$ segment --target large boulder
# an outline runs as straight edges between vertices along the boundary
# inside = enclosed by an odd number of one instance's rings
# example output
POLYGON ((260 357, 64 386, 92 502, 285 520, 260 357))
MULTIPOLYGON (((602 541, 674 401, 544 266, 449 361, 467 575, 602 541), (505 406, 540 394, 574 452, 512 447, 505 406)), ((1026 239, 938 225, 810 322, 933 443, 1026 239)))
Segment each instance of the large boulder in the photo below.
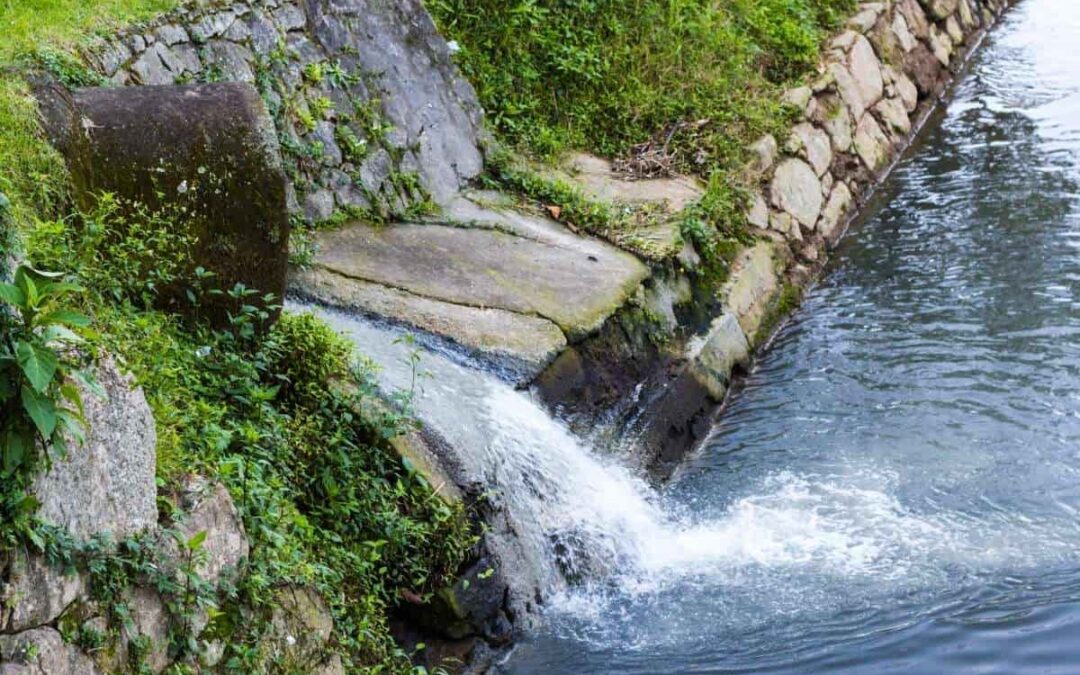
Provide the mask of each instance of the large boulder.
POLYGON ((84 390, 82 394, 87 424, 85 444, 73 444, 66 457, 54 459, 51 469, 36 479, 32 491, 40 502, 39 517, 64 528, 78 539, 85 540, 95 535, 109 533, 116 539, 123 539, 157 524, 155 471, 156 467, 156 431, 153 416, 142 390, 134 386, 131 378, 122 374, 112 360, 104 358, 97 368, 96 377, 105 394, 103 398, 84 390))
MULTIPOLYGON (((114 193, 125 204, 140 203, 152 211, 166 210, 174 225, 197 239, 189 263, 191 269, 200 266, 217 274, 216 285, 228 291, 238 282, 263 293, 284 294, 287 269, 289 228, 286 181, 274 126, 257 91, 250 84, 226 83, 205 85, 87 88, 68 93, 54 86, 39 88, 42 113, 51 139, 67 158, 79 206, 92 210, 102 192, 114 193)), ((164 307, 189 308, 182 283, 160 291, 164 307)), ((204 310, 223 318, 225 310, 235 310, 227 300, 208 300, 204 310)))
POLYGON ((702 339, 691 344, 690 369, 694 376, 707 390, 710 396, 717 402, 722 401, 727 391, 733 373, 737 367, 745 367, 749 362, 751 354, 750 346, 736 316, 730 313, 725 313, 713 321, 706 335, 702 339))
POLYGON ((204 532, 205 538, 201 547, 204 557, 196 568, 201 577, 213 584, 219 583, 224 576, 233 576, 249 553, 250 548, 238 510, 225 486, 198 476, 194 476, 187 480, 177 502, 185 513, 176 526, 177 533, 186 541, 204 532))
POLYGON ((85 579, 77 573, 68 573, 50 566, 42 556, 17 549, 5 556, 0 556, 0 577, 3 581, 0 591, 0 633, 14 633, 47 624, 63 613, 86 589, 85 579))
MULTIPOLYGON (((67 457, 54 457, 51 469, 36 478, 31 490, 40 503, 37 515, 44 520, 61 527, 80 540, 107 533, 117 540, 157 526, 155 469, 156 465, 156 432, 151 410, 141 390, 135 387, 129 377, 122 375, 113 361, 105 357, 98 366, 96 376, 105 396, 99 396, 84 389, 82 395, 87 425, 85 444, 71 442, 67 457)), ((49 566, 39 554, 18 550, 0 558, 0 632, 18 632, 49 623, 55 619, 85 591, 85 583, 80 575, 49 566)))
POLYGON ((102 672, 86 654, 76 646, 65 643, 60 633, 50 627, 42 627, 14 636, 0 635, 0 673, 15 675, 96 675, 102 672))
POLYGON ((302 672, 325 675, 336 675, 344 671, 339 657, 332 653, 331 646, 334 624, 330 609, 323 597, 310 588, 295 586, 281 588, 275 595, 274 608, 270 618, 269 629, 262 644, 263 649, 288 672, 302 672))

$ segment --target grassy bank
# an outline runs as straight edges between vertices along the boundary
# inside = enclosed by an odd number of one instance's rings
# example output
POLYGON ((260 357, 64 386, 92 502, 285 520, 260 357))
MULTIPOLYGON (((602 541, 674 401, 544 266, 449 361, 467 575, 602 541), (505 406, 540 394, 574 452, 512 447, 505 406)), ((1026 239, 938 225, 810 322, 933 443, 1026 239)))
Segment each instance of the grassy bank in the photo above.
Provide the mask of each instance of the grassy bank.
POLYGON ((476 88, 493 127, 506 144, 545 159, 572 148, 630 160, 630 167, 644 167, 643 158, 655 159, 677 171, 697 174, 708 182, 708 193, 689 225, 725 239, 739 235, 748 144, 768 132, 782 139, 792 115, 779 103, 782 89, 814 69, 825 36, 856 6, 853 0, 474 0, 426 0, 427 5, 446 34, 460 45, 459 64, 476 88))
MULTIPOLYGON (((61 160, 41 136, 36 120, 36 109, 23 78, 27 70, 55 56, 75 53, 97 35, 107 35, 118 27, 149 18, 178 5, 180 0, 40 0, 0 0, 0 147, 0 192, 8 198, 15 226, 30 226, 36 218, 62 215, 67 191, 66 173, 61 160)), ((0 245, 12 245, 0 231, 0 245)))
MULTIPOLYGON (((133 216, 107 199, 95 213, 78 213, 72 208, 64 163, 42 137, 24 76, 42 67, 68 78, 83 75, 74 55, 95 36, 173 8, 177 0, 0 0, 0 194, 0 253, 18 244, 35 267, 61 273, 82 289, 50 302, 49 308, 86 315, 90 326, 79 327, 85 352, 104 351, 119 357, 144 389, 157 423, 159 504, 165 518, 173 507, 167 498, 192 472, 210 476, 227 485, 243 518, 252 552, 239 587, 206 590, 196 603, 213 608, 212 633, 226 644, 220 668, 226 672, 294 672, 297 667, 263 644, 279 589, 289 584, 318 588, 333 610, 337 629, 330 645, 350 671, 409 672, 411 656, 400 651, 389 635, 388 615, 403 595, 424 597, 451 579, 475 538, 460 505, 448 505, 390 449, 387 440, 413 424, 407 414, 391 412, 376 400, 371 369, 353 356, 353 347, 312 316, 285 315, 271 330, 261 330, 266 317, 244 300, 249 290, 217 288, 211 272, 188 276, 184 262, 190 245, 158 213, 133 216), (154 310, 155 283, 185 283, 194 302, 207 293, 235 293, 236 311, 230 326, 214 328, 154 310)), ((79 545, 35 519, 24 493, 34 474, 45 469, 45 456, 17 447, 0 432, 4 482, 0 492, 0 554, 15 547, 39 548, 66 565, 77 559, 90 575, 93 595, 117 621, 109 630, 117 632, 125 614, 123 592, 129 585, 151 583, 128 553, 141 550, 138 542, 123 543, 116 554, 105 554, 99 544, 79 545)), ((21 326, 8 293, 0 297, 0 334, 16 339, 0 348, 0 403, 26 417, 12 426, 30 430, 47 423, 40 412, 25 415, 15 393, 28 384, 5 350, 15 351, 17 340, 33 341, 33 329, 21 326)), ((181 661, 194 659, 202 646, 178 629, 170 632, 170 654, 181 661)), ((42 390, 61 409, 60 384, 42 390)), ((176 627, 191 623, 175 615, 176 627)), ((93 643, 116 635, 93 636, 93 643)))

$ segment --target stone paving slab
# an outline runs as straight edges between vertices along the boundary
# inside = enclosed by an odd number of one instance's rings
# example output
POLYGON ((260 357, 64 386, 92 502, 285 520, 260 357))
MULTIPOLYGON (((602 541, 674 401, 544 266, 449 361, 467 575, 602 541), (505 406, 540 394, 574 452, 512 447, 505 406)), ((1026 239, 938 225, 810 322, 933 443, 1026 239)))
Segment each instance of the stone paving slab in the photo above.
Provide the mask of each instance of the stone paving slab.
POLYGON ((293 290, 325 303, 357 310, 442 336, 502 365, 512 364, 520 377, 528 379, 536 375, 568 344, 590 335, 634 295, 650 271, 637 257, 600 240, 577 235, 548 218, 494 206, 480 197, 461 197, 447 205, 441 221, 376 227, 361 223, 318 235, 319 254, 312 269, 294 274, 293 290))
POLYGON ((619 207, 657 207, 669 217, 644 218, 640 224, 626 231, 613 233, 612 240, 622 247, 640 254, 651 260, 662 261, 677 255, 682 249, 683 242, 680 233, 678 214, 703 196, 705 188, 697 179, 687 176, 633 180, 614 171, 610 161, 590 154, 578 152, 569 154, 561 161, 559 169, 545 169, 544 173, 574 185, 589 199, 619 207))
POLYGON ((698 180, 687 176, 633 180, 614 172, 612 165, 608 160, 585 153, 570 153, 563 161, 562 166, 590 199, 604 202, 638 204, 652 203, 657 204, 666 203, 669 213, 677 213, 702 197, 705 189, 698 180))
POLYGON ((293 291, 329 305, 391 320, 451 341, 467 350, 474 356, 490 362, 517 382, 524 383, 532 380, 567 346, 566 338, 560 328, 546 319, 493 308, 476 308, 434 300, 397 289, 345 277, 324 268, 298 271, 292 280, 293 291))

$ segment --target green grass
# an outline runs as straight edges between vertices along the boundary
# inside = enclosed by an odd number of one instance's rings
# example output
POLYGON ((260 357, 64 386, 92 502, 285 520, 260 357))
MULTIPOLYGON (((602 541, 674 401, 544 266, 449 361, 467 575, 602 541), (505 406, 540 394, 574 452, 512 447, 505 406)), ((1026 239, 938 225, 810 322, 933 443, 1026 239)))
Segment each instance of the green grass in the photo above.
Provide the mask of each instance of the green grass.
POLYGON ((0 44, 0 64, 7 65, 44 47, 66 51, 79 48, 95 35, 106 35, 118 28, 142 21, 179 6, 179 0, 0 0, 0 32, 4 37, 0 44))
MULTIPOLYGON (((119 27, 146 19, 177 6, 180 0, 0 0, 0 190, 11 203, 11 214, 14 227, 25 229, 36 219, 56 216, 66 203, 67 177, 62 160, 41 136, 36 119, 36 107, 24 80, 24 75, 41 55, 76 52, 97 35, 108 35, 119 27)), ((9 233, 0 232, 0 246, 4 245, 9 233)))
POLYGON ((631 146, 654 139, 669 140, 677 169, 709 179, 709 194, 699 212, 727 237, 735 230, 742 206, 742 172, 749 143, 766 132, 782 136, 792 117, 779 101, 783 88, 813 69, 819 57, 819 46, 836 24, 854 8, 855 0, 427 0, 427 5, 446 34, 462 46, 458 62, 475 87, 497 135, 512 147, 545 159, 572 147, 614 157, 625 155, 631 146))
MULTIPOLYGON (((461 506, 443 503, 421 476, 402 463, 387 440, 411 423, 407 415, 390 411, 371 385, 370 371, 353 362, 353 347, 315 317, 286 315, 268 332, 251 329, 261 318, 239 311, 235 325, 221 331, 154 310, 153 281, 176 280, 206 291, 213 279, 177 279, 183 266, 176 263, 186 243, 149 213, 122 223, 106 208, 88 216, 74 212, 64 162, 42 137, 25 77, 33 69, 46 68, 68 81, 86 76, 71 58, 95 37, 174 8, 179 0, 0 0, 0 195, 0 255, 22 239, 28 259, 39 267, 65 272, 88 289, 77 308, 93 318, 97 346, 120 358, 142 387, 153 411, 159 439, 157 476, 165 514, 171 508, 163 497, 191 471, 223 481, 233 495, 253 547, 241 584, 216 599, 219 611, 213 629, 226 643, 224 672, 293 672, 260 642, 279 588, 285 584, 311 585, 323 593, 333 611, 336 627, 332 645, 350 671, 411 672, 411 662, 389 636, 388 614, 404 590, 425 597, 450 581, 475 538, 461 506)), ((0 539, 33 548, 35 534, 0 512, 0 539)))

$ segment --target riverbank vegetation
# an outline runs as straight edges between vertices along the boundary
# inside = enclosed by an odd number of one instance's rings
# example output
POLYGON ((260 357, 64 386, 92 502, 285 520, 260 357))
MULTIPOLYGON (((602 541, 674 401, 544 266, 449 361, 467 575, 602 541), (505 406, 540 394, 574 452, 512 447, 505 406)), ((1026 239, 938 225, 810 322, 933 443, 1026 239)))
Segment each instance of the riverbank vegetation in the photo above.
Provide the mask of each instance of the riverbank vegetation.
POLYGON ((748 145, 768 132, 782 140, 793 113, 781 103, 781 92, 816 67, 823 39, 855 8, 855 0, 570 0, 560 2, 483 0, 426 0, 444 33, 459 45, 458 63, 477 91, 492 126, 502 141, 513 148, 548 161, 568 149, 582 149, 615 159, 628 172, 647 176, 673 171, 696 174, 707 182, 708 192, 697 208, 689 210, 683 232, 697 243, 721 252, 735 250, 723 242, 741 237, 748 145))
MULTIPOLYGON (((353 346, 314 316, 286 313, 270 328, 267 313, 251 300, 254 289, 219 287, 211 270, 191 271, 184 261, 191 244, 164 220, 172 216, 121 204, 106 194, 95 211, 81 214, 72 205, 64 162, 41 135, 25 75, 44 68, 63 79, 93 76, 73 55, 95 35, 173 8, 175 0, 106 0, 89 4, 76 0, 0 1, 0 219, 0 268, 16 247, 29 263, 0 297, 0 327, 4 334, 0 388, 5 423, 29 434, 44 428, 79 433, 77 408, 58 368, 48 380, 36 362, 65 364, 64 343, 41 337, 46 324, 23 325, 27 299, 21 287, 63 282, 55 298, 42 296, 41 322, 50 317, 85 356, 106 352, 119 358, 145 392, 156 420, 159 504, 166 519, 173 506, 168 497, 192 474, 203 474, 226 484, 242 517, 252 551, 238 587, 208 590, 197 602, 213 609, 213 632, 224 640, 223 670, 240 673, 289 670, 263 643, 280 588, 300 586, 318 590, 334 612, 335 632, 331 645, 349 671, 409 672, 412 658, 396 646, 389 633, 389 613, 403 595, 421 600, 450 581, 476 538, 461 505, 447 503, 389 447, 388 440, 411 426, 406 392, 395 407, 378 404, 370 367, 354 355, 353 346), (155 310, 156 289, 168 284, 183 284, 193 305, 212 294, 231 296, 235 310, 227 326, 214 326, 155 310), (15 354, 24 343, 37 350, 34 363, 15 354)), ((48 455, 28 451, 9 434, 0 447, 6 459, 0 501, 0 557, 16 548, 29 548, 91 575, 94 597, 123 615, 123 594, 131 584, 147 583, 139 541, 104 548, 100 542, 77 543, 34 517, 34 502, 26 495, 34 475, 47 468, 48 455)), ((198 656, 194 636, 174 634, 168 652, 181 661, 198 656)))

